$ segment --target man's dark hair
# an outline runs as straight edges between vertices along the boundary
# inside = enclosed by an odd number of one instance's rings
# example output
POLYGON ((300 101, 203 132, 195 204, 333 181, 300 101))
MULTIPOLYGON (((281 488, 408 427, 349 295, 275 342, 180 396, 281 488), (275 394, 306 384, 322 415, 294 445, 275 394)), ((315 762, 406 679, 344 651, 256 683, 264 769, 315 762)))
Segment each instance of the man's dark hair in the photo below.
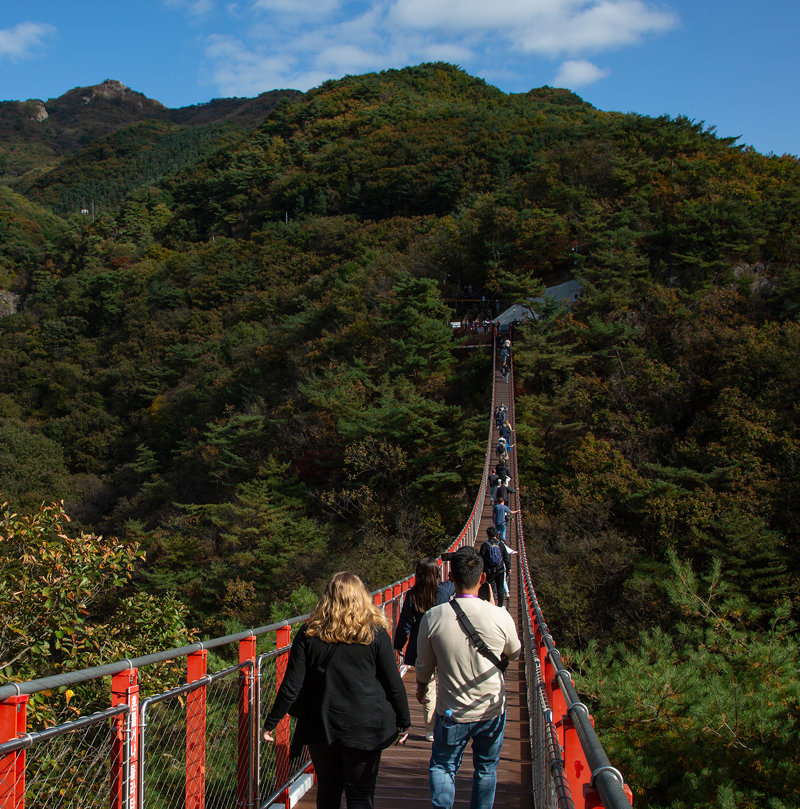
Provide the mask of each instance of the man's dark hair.
POLYGON ((463 589, 472 589, 479 583, 480 576, 484 569, 482 558, 473 547, 465 546, 454 553, 451 562, 451 578, 457 587, 463 589))
POLYGON ((492 526, 488 526, 486 529, 486 533, 489 538, 495 537, 497 533, 496 527, 492 526))

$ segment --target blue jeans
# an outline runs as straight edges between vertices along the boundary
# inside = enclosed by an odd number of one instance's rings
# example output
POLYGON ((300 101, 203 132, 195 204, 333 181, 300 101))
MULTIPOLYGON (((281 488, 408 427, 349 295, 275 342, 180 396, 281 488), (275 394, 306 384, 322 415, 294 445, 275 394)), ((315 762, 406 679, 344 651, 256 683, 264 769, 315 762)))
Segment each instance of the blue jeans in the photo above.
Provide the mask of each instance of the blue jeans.
POLYGON ((505 542, 507 524, 508 523, 504 522, 500 525, 495 525, 497 534, 498 541, 505 542))
POLYGON ((443 726, 441 716, 437 714, 434 726, 434 738, 429 768, 429 779, 433 809, 452 809, 455 795, 455 776, 460 768, 462 757, 468 741, 472 738, 473 763, 474 767, 470 809, 490 809, 493 805, 497 779, 496 772, 504 737, 505 712, 498 717, 481 721, 458 723, 450 727, 443 726))

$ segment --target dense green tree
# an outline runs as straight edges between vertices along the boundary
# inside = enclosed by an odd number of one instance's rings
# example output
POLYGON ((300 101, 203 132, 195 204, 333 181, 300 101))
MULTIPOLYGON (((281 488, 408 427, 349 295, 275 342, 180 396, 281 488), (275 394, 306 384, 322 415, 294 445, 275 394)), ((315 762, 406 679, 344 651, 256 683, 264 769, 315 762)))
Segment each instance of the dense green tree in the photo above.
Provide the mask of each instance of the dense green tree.
POLYGON ((29 428, 18 420, 0 418, 0 498, 10 503, 12 508, 23 510, 33 509, 53 495, 64 496, 69 489, 68 476, 61 445, 29 428))
POLYGON ((634 647, 618 645, 604 650, 593 644, 573 661, 581 673, 580 685, 597 701, 595 718, 611 759, 620 763, 634 789, 634 802, 647 807, 792 807, 800 787, 797 752, 800 741, 800 680, 797 675, 798 655, 795 626, 789 616, 789 604, 779 603, 765 613, 753 606, 746 596, 735 596, 727 589, 724 567, 716 562, 708 576, 699 577, 673 554, 667 588, 671 604, 682 618, 670 632, 658 627, 642 631, 634 647), (613 726, 614 733, 602 732, 613 726))
MULTIPOLYGON (((134 544, 69 529, 69 519, 61 504, 53 503, 26 514, 12 510, 4 503, 0 531, 0 682, 33 678, 86 667, 186 643, 192 634, 185 625, 187 609, 171 595, 157 598, 141 593, 126 595, 122 588, 130 581, 139 551, 134 544)), ((52 722, 61 700, 47 700, 40 693, 32 698, 31 712, 34 723, 52 722)), ((92 700, 96 687, 91 683, 82 689, 83 700, 92 700)), ((82 701, 83 710, 101 707, 96 703, 82 701)), ((69 704, 71 691, 63 694, 69 704)))

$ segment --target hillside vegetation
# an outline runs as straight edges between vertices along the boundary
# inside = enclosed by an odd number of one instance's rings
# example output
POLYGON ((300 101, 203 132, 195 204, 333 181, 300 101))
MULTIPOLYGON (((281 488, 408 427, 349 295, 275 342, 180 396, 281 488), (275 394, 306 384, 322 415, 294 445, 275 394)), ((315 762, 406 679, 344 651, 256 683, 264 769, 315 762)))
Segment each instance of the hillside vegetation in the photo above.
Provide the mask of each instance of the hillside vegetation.
MULTIPOLYGON (((35 513, 40 503, 63 498, 77 530, 101 553, 99 534, 115 536, 116 588, 87 602, 72 648, 118 649, 128 635, 114 636, 135 596, 152 598, 153 624, 139 629, 143 646, 185 636, 185 624, 213 634, 303 611, 330 571, 351 568, 373 588, 407 574, 418 555, 441 550, 463 521, 479 484, 488 415, 489 355, 456 347, 448 321, 484 306, 493 312, 573 276, 585 291, 570 310, 544 305, 539 320, 520 329, 514 346, 518 447, 532 568, 544 613, 589 702, 610 755, 644 807, 792 807, 800 790, 800 676, 798 672, 798 402, 800 398, 800 160, 756 154, 688 119, 601 112, 569 92, 544 88, 510 96, 446 64, 343 78, 279 103, 252 132, 220 121, 189 131, 177 120, 142 119, 92 137, 68 154, 44 153, 38 141, 12 143, 13 160, 28 167, 0 192, 0 286, 19 297, 19 310, 0 319, 0 492, 14 510, 35 513), (102 203, 92 216, 61 216, 95 188, 102 203)), ((46 673, 53 647, 45 616, 35 615, 44 639, 30 655, 0 669, 1 677, 46 673)), ((33 526, 62 519, 48 510, 33 526)), ((0 604, 10 589, 0 573, 0 604)))

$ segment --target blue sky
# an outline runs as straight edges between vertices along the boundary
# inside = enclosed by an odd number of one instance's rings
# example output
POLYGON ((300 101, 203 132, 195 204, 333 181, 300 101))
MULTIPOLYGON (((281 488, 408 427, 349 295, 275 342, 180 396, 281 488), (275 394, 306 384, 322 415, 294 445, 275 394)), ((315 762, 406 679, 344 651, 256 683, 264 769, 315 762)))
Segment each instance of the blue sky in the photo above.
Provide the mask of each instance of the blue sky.
POLYGON ((796 54, 800 22, 800 0, 441 0, 102 0, 30 0, 6 4, 0 23, 0 100, 50 99, 72 89, 112 78, 173 108, 230 96, 251 96, 276 88, 309 89, 330 78, 438 60, 451 62, 507 92, 521 92, 544 85, 568 87, 599 109, 654 115, 687 116, 764 153, 800 155, 800 74, 796 54))

